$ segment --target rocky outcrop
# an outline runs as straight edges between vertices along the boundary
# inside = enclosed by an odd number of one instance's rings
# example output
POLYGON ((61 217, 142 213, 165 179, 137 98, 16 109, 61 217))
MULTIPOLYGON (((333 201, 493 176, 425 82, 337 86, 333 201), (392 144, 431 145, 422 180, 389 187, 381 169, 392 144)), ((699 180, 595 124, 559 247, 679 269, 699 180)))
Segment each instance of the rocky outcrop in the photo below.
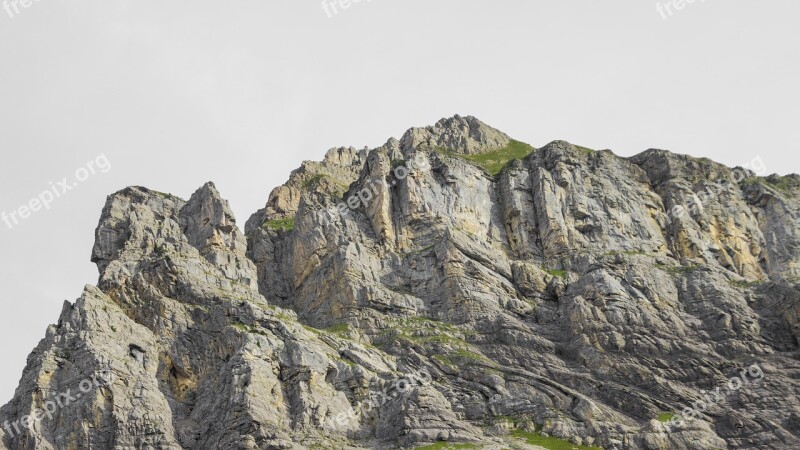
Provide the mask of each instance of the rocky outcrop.
POLYGON ((505 147, 511 140, 507 135, 485 124, 472 116, 462 117, 457 115, 452 118, 443 119, 433 126, 422 128, 413 128, 407 131, 401 139, 400 148, 406 152, 419 148, 425 148, 430 149, 441 148, 461 154, 470 155, 483 153, 505 147))
POLYGON ((301 199, 303 193, 310 190, 328 196, 341 196, 351 183, 355 181, 368 153, 367 149, 360 150, 342 147, 329 150, 322 162, 305 161, 299 169, 292 172, 288 182, 274 190, 269 197, 266 207, 261 213, 274 218, 283 217, 292 217, 297 213, 301 199))
POLYGON ((187 201, 135 186, 109 196, 98 226, 92 258, 100 270, 99 282, 65 310, 30 357, 15 397, 0 413, 10 427, 0 431, 0 449, 110 448, 412 448, 442 441, 488 448, 533 448, 559 440, 606 449, 791 448, 800 445, 800 403, 796 378, 800 325, 799 253, 800 176, 758 178, 755 173, 655 149, 628 159, 557 140, 524 156, 503 151, 517 141, 471 117, 455 116, 372 150, 333 149, 319 163, 305 162, 240 231, 227 203, 209 182, 187 201), (51 407, 68 389, 75 393, 85 379, 93 387, 79 398, 51 407), (508 159, 499 174, 485 166, 483 155, 508 159), (744 386, 731 388, 735 376, 744 386))

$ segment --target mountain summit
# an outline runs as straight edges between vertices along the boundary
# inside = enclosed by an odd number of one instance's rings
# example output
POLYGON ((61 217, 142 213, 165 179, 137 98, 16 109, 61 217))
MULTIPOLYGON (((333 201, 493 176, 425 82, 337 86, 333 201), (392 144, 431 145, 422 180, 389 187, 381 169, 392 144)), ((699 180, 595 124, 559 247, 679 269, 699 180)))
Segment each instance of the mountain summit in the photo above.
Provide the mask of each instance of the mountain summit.
POLYGON ((462 117, 457 115, 452 118, 439 120, 434 126, 422 128, 412 128, 404 134, 400 144, 402 149, 408 151, 418 148, 442 148, 460 154, 471 155, 483 153, 505 147, 510 143, 511 139, 504 133, 489 126, 472 116, 462 117))
POLYGON ((535 149, 473 118, 456 116, 430 127, 414 129, 376 149, 335 148, 320 162, 304 162, 247 222, 243 231, 213 183, 206 183, 187 200, 141 187, 130 187, 109 196, 100 218, 92 255, 100 273, 97 286, 87 286, 76 303, 68 303, 29 358, 14 399, 0 410, 0 449, 225 449, 552 448, 605 449, 800 448, 800 403, 797 378, 800 337, 800 176, 762 177, 758 167, 732 169, 708 160, 652 149, 629 159, 559 141, 535 149))

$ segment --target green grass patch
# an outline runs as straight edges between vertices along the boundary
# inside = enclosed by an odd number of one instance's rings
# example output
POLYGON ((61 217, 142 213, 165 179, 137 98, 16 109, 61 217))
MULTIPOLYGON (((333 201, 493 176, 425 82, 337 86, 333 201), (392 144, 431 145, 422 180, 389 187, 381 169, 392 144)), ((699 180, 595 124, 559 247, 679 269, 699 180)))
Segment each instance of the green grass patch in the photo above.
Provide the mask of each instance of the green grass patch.
POLYGON ((444 334, 436 334, 438 335, 424 336, 410 336, 410 339, 427 343, 436 343, 446 345, 450 345, 460 347, 468 348, 469 344, 462 339, 454 337, 444 334))
POLYGON ((544 271, 552 276, 557 277, 564 279, 568 278, 567 277, 568 273, 566 270, 558 269, 548 269, 544 271))
POLYGON ((282 313, 278 313, 276 316, 280 321, 285 322, 289 322, 294 320, 294 317, 282 313))
POLYGON ((587 155, 589 155, 595 152, 595 150, 585 147, 577 145, 574 145, 575 148, 579 150, 582 154, 587 155))
POLYGON ((529 444, 543 447, 550 450, 603 450, 599 447, 595 446, 586 446, 574 444, 568 441, 550 436, 546 437, 538 433, 533 433, 520 430, 516 430, 511 433, 512 437, 523 439, 529 444))
POLYGON ((457 368, 457 364, 445 355, 441 354, 437 354, 432 357, 433 359, 437 361, 443 365, 452 367, 457 368))
POLYGON ((498 174, 514 159, 523 159, 535 151, 535 148, 525 143, 514 140, 512 140, 507 146, 501 149, 481 154, 471 155, 458 155, 461 157, 483 168, 494 177, 498 174))
POLYGON ((495 176, 499 174, 512 160, 525 158, 535 151, 536 149, 528 144, 515 140, 511 140, 509 144, 503 148, 479 154, 469 155, 459 154, 440 147, 434 150, 448 155, 466 160, 486 170, 490 175, 495 176))
POLYGON ((665 423, 669 421, 676 415, 670 412, 663 412, 659 414, 657 418, 659 422, 664 423, 665 423))
POLYGON ((277 231, 281 230, 286 231, 293 231, 295 224, 295 218, 291 217, 293 218, 278 219, 267 221, 262 224, 262 228, 268 228, 277 231))
POLYGON ((345 323, 341 323, 343 324, 338 324, 327 328, 323 331, 325 331, 332 334, 341 335, 346 334, 348 333, 350 329, 349 324, 345 323))

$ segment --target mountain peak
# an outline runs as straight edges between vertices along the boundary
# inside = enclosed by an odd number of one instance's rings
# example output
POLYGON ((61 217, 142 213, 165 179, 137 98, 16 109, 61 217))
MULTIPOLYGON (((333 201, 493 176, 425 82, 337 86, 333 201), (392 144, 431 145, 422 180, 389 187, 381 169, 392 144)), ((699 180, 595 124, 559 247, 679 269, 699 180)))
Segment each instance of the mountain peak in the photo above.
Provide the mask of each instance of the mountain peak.
POLYGON ((479 154, 505 147, 511 142, 511 137, 472 116, 463 117, 458 114, 450 118, 443 118, 434 125, 420 128, 413 128, 407 131, 399 142, 404 154, 412 149, 425 148, 442 148, 455 153, 469 155, 479 154))

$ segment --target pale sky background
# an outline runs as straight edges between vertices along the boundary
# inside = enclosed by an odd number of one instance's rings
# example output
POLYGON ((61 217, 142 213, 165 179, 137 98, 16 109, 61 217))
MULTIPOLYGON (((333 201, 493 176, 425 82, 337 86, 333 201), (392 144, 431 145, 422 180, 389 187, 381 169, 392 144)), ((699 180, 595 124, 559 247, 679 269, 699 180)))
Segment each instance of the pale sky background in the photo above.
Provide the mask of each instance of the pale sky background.
POLYGON ((556 139, 630 156, 655 146, 740 166, 760 156, 771 173, 800 172, 800 88, 800 29, 796 25, 800 7, 798 0, 750 1, 698 0, 664 20, 656 10, 656 1, 365 0, 329 19, 318 0, 206 1, 99 0, 89 1, 39 0, 13 18, 0 9, 0 211, 12 212, 65 176, 74 181, 75 171, 104 153, 112 170, 96 174, 11 230, 0 221, 0 280, 3 290, 0 318, 0 405, 12 397, 28 355, 58 316, 64 300, 75 301, 85 285, 97 282, 97 270, 89 261, 94 230, 107 195, 129 185, 141 185, 186 197, 210 179, 232 203, 240 226, 303 159, 320 160, 328 148, 343 145, 376 147, 410 127, 428 125, 453 114, 472 115, 536 147, 556 139))

